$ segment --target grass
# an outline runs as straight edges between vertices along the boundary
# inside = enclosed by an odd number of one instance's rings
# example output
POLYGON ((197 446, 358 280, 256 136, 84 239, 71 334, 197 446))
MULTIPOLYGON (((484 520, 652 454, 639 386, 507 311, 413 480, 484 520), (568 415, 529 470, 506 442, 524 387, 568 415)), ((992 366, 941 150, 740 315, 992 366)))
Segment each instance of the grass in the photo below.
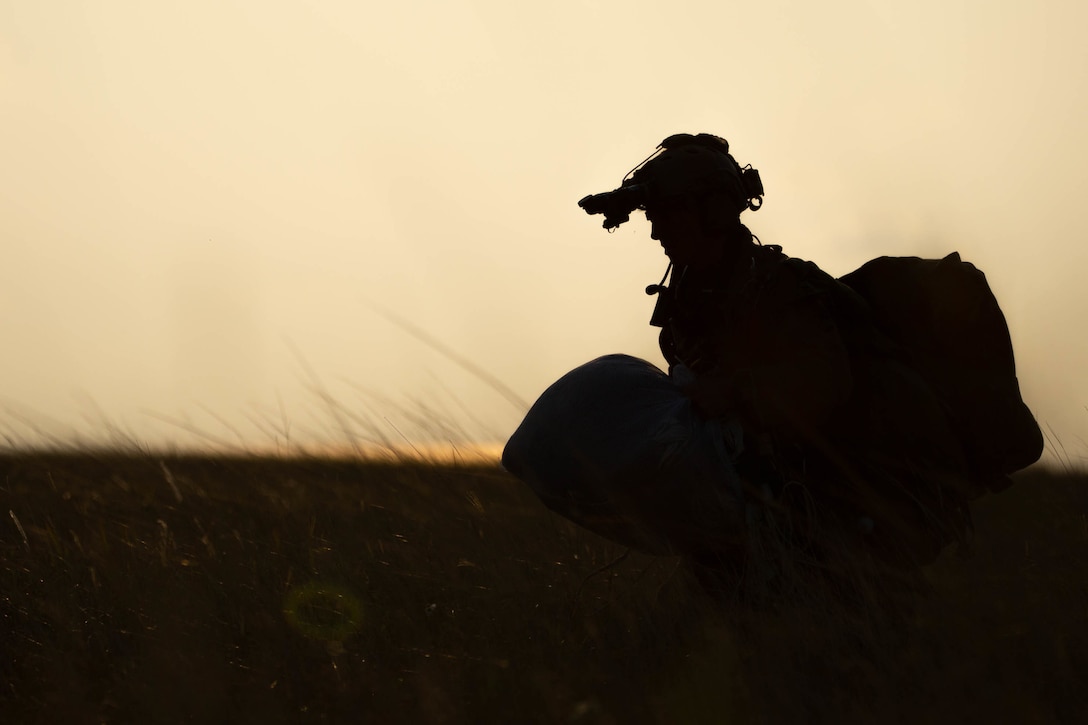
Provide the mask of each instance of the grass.
POLYGON ((951 551, 923 573, 928 587, 906 622, 891 623, 874 612, 839 610, 816 597, 790 598, 775 609, 747 610, 724 606, 704 595, 680 560, 632 554, 548 512, 529 491, 494 466, 295 458, 211 457, 82 451, 73 453, 7 453, 0 461, 0 723, 581 722, 1088 722, 1088 475, 1072 471, 1029 470, 1007 491, 978 504, 973 555, 951 551))

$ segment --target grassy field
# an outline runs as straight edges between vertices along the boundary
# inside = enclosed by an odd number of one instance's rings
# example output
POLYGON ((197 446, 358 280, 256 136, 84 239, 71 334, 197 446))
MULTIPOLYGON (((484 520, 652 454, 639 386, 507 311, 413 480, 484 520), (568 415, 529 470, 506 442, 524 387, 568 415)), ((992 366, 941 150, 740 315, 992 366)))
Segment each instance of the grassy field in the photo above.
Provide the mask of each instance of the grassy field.
POLYGON ((550 513, 524 488, 493 466, 365 463, 314 459, 159 457, 87 454, 7 454, 0 466, 0 723, 570 722, 575 723, 716 722, 1088 722, 1088 476, 1037 469, 1021 474, 1012 489, 979 502, 972 553, 951 551, 924 573, 929 586, 905 624, 893 625, 871 612, 843 612, 812 599, 784 602, 774 611, 745 611, 709 600, 679 560, 630 554, 550 513))

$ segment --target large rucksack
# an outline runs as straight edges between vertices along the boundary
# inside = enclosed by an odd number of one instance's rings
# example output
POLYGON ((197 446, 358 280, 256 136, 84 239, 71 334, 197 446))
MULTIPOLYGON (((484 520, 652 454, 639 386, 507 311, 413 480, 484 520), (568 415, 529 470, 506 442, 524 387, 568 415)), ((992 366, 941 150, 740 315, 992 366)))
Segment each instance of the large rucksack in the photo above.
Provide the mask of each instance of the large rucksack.
POLYGON ((1009 485, 1008 474, 1034 463, 1043 454, 1043 437, 1036 420, 1021 398, 1015 367, 1013 351, 1006 320, 982 272, 953 253, 939 260, 910 257, 879 257, 839 279, 867 300, 878 326, 907 353, 909 364, 929 383, 947 405, 954 429, 963 443, 968 459, 980 481, 993 491, 1009 485))

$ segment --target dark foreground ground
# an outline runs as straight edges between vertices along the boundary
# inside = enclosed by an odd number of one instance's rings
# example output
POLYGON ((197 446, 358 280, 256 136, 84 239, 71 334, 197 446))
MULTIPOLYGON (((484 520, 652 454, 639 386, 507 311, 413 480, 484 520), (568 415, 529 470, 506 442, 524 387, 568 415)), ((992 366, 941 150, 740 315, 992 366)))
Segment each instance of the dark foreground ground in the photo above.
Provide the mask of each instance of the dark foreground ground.
POLYGON ((0 456, 0 723, 578 722, 1088 722, 1088 476, 1034 471, 1020 475, 1014 488, 980 502, 973 556, 951 553, 925 572, 932 589, 902 626, 888 628, 868 612, 841 613, 809 603, 784 604, 777 612, 736 611, 710 602, 677 560, 633 555, 581 530, 548 512, 499 469, 307 461, 135 457, 84 454, 0 456))

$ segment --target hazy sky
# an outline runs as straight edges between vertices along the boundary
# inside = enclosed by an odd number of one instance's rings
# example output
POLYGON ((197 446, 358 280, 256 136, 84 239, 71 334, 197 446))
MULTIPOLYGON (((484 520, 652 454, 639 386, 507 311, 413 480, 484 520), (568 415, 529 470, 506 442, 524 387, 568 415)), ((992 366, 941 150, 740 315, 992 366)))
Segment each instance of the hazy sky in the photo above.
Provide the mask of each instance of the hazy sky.
POLYGON ((336 440, 343 426, 313 387, 369 424, 349 423, 358 434, 419 437, 422 415, 439 438, 448 427, 480 439, 505 439, 524 411, 376 310, 387 308, 485 369, 530 401, 565 371, 600 354, 625 351, 660 363, 645 285, 659 280, 666 262, 641 217, 610 235, 575 205, 587 193, 610 190, 669 133, 708 131, 728 138, 738 161, 759 168, 767 190, 764 209, 745 220, 761 238, 840 275, 881 254, 940 256, 955 250, 985 271, 1010 321, 1025 399, 1073 457, 1088 455, 1087 223, 1082 196, 1088 187, 1088 6, 1080 2, 791 0, 775 2, 557 1, 532 5, 499 0, 369 2, 0 0, 0 340, 0 431, 23 440, 38 434, 105 436, 104 420, 146 441, 202 442, 187 426, 227 441, 336 440))

